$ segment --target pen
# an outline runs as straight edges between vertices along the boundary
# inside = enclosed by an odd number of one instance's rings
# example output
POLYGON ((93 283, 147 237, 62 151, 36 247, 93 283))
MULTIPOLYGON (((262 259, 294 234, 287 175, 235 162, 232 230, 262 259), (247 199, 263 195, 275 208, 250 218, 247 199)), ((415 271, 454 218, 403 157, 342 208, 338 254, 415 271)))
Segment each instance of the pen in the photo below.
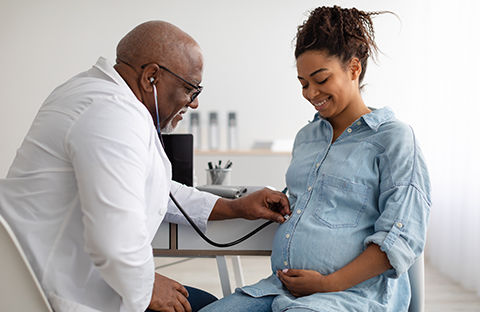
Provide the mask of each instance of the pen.
POLYGON ((215 183, 214 181, 216 180, 215 174, 213 170, 213 166, 212 162, 208 162, 208 168, 210 169, 209 173, 212 181, 212 184, 216 184, 215 183))

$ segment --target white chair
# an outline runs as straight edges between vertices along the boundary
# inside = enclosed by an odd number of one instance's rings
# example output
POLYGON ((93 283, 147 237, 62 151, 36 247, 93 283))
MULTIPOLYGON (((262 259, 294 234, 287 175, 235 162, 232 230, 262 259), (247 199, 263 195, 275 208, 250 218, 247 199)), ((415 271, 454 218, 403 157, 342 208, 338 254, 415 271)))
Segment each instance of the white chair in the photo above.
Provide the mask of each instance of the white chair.
POLYGON ((422 253, 416 260, 414 264, 410 268, 408 271, 410 282, 412 296, 408 312, 425 312, 425 283, 424 260, 424 254, 422 253))
POLYGON ((10 227, 2 216, 0 216, 0 311, 22 311, 49 312, 53 312, 47 299, 15 235, 10 227))

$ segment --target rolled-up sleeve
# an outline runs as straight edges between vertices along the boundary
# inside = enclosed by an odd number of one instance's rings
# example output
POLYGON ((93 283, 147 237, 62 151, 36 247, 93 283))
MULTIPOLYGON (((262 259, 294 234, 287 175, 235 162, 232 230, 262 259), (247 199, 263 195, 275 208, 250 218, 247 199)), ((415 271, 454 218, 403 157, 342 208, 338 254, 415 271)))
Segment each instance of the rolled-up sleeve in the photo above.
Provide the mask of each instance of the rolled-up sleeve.
POLYGON ((365 247, 372 243, 378 244, 387 255, 393 268, 385 273, 386 277, 397 278, 408 270, 415 260, 423 251, 425 244, 431 204, 430 195, 430 183, 428 171, 424 158, 411 130, 403 132, 404 138, 399 135, 392 139, 393 143, 388 145, 384 153, 379 157, 380 183, 380 194, 378 200, 378 207, 380 214, 374 225, 374 234, 365 238, 365 247))
POLYGON ((385 204, 385 209, 375 224, 375 233, 365 239, 365 246, 374 243, 380 246, 382 251, 386 253, 393 268, 385 273, 386 277, 397 278, 408 270, 415 260, 423 251, 425 244, 426 234, 430 210, 430 205, 418 189, 411 185, 395 187, 384 193, 380 196, 380 202, 385 204))

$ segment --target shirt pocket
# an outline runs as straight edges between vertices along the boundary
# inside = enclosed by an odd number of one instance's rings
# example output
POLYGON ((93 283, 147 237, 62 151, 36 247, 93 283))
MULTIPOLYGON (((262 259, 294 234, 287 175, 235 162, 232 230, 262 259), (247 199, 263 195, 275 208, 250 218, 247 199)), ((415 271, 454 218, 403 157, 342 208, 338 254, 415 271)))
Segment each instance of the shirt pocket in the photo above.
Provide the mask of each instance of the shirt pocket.
POLYGON ((325 174, 323 173, 320 186, 320 196, 317 208, 315 212, 315 217, 330 228, 352 228, 357 226, 366 206, 370 187, 361 184, 325 174))

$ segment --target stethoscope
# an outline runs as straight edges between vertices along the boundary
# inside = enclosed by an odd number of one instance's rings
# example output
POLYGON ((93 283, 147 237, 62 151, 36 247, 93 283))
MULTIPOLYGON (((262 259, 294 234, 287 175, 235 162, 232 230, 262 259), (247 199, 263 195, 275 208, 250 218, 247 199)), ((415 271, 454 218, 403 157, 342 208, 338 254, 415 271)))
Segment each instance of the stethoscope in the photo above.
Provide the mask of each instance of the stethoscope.
MULTIPOLYGON (((199 228, 175 198, 171 192, 170 192, 169 196, 173 202, 200 237, 208 243, 216 247, 223 248, 234 246, 246 240, 254 235, 269 225, 273 223, 273 221, 268 221, 262 224, 252 231, 244 236, 234 241, 227 243, 218 243, 213 241, 206 236, 199 228)), ((157 129, 158 135, 163 147, 164 145, 162 138, 160 124, 158 109, 157 91, 154 82, 153 76, 150 80, 153 87, 154 96, 156 113, 157 129)), ((286 193, 286 189, 284 189, 282 193, 286 193)))

